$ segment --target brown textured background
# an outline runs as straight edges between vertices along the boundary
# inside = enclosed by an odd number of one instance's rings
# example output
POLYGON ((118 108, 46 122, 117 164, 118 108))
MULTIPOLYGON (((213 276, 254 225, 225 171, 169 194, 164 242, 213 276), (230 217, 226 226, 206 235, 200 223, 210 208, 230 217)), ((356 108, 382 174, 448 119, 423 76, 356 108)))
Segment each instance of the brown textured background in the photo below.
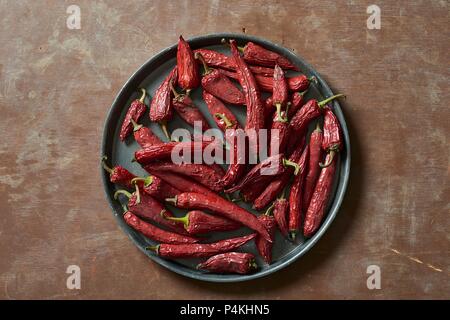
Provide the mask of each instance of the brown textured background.
POLYGON ((366 8, 374 1, 147 1, 1 1, 0 6, 0 160, 0 298, 13 299, 33 298, 46 299, 92 298, 163 299, 189 298, 210 299, 270 298, 275 299, 336 298, 450 298, 449 147, 449 6, 448 1, 375 1, 381 8, 382 30, 368 30, 366 8), (351 181, 341 212, 329 230, 312 251, 291 266, 265 279, 239 284, 206 284, 183 278, 156 265, 137 250, 115 223, 103 194, 98 165, 100 141, 104 119, 113 99, 121 86, 139 66, 158 51, 174 43, 181 32, 186 37, 216 32, 241 32, 245 31, 294 49, 318 70, 335 90, 349 95, 344 105, 353 147, 351 181), (369 291, 366 286, 366 267, 372 264, 380 265, 382 273, 382 289, 369 291), (67 290, 65 269, 71 264, 80 265, 82 274, 81 290, 67 290), (81 31, 66 28, 66 7, 75 3, 81 7, 81 31))

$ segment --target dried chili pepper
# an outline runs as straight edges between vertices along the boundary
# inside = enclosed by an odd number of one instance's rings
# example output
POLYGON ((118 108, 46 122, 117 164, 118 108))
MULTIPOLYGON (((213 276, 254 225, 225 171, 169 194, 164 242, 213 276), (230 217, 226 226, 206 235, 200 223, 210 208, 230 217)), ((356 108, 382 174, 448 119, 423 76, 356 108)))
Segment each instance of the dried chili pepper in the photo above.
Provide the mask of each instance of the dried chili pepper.
POLYGON ((128 188, 132 188, 133 186, 131 182, 132 179, 136 177, 136 176, 123 167, 119 165, 113 167, 113 168, 109 167, 106 163, 107 158, 108 157, 104 156, 101 159, 101 164, 104 169, 109 173, 110 177, 110 182, 115 184, 119 184, 128 188))
POLYGON ((193 89, 199 86, 200 82, 200 76, 197 64, 195 60, 194 54, 189 45, 183 38, 180 34, 177 51, 178 85, 186 91, 187 95, 193 89))
POLYGON ((315 130, 311 133, 310 138, 309 147, 309 159, 307 168, 307 173, 305 178, 303 200, 302 204, 303 212, 307 211, 316 183, 318 177, 320 173, 320 168, 319 164, 322 158, 322 146, 323 134, 320 128, 320 123, 318 122, 315 130))
POLYGON ((265 228, 254 215, 233 203, 226 200, 218 196, 212 197, 211 196, 202 194, 185 192, 173 198, 165 199, 169 202, 180 208, 187 209, 209 210, 228 219, 238 222, 257 232, 270 242, 271 240, 270 236, 265 228))
POLYGON ((151 121, 159 123, 166 137, 170 140, 169 134, 167 130, 167 121, 171 119, 173 115, 171 90, 170 86, 175 84, 177 77, 177 67, 175 67, 165 79, 161 84, 156 91, 151 103, 149 116, 151 121))
POLYGON ((273 67, 278 64, 280 66, 284 69, 289 69, 293 70, 298 71, 298 68, 287 59, 283 56, 277 53, 264 48, 263 47, 252 42, 248 42, 244 47, 239 49, 243 52, 244 59, 249 63, 269 67, 273 67))
POLYGON ((229 252, 227 253, 219 254, 211 257, 206 261, 197 265, 197 269, 204 270, 211 272, 225 274, 229 273, 246 274, 250 273, 258 268, 254 255, 250 253, 229 252))
POLYGON ((288 236, 288 225, 287 218, 289 207, 289 203, 287 199, 285 197, 285 193, 283 192, 282 196, 279 198, 274 202, 273 215, 279 230, 284 236, 288 236))
POLYGON ((272 243, 267 241, 259 235, 255 238, 255 243, 259 253, 263 258, 268 265, 272 262, 272 250, 274 239, 276 227, 276 223, 274 217, 270 214, 270 210, 268 210, 263 214, 258 216, 258 220, 264 225, 271 237, 272 243))
POLYGON ((324 216, 326 207, 330 198, 333 184, 333 181, 336 169, 338 157, 328 154, 326 157, 326 162, 330 164, 322 169, 316 185, 307 211, 305 216, 305 220, 303 230, 304 237, 310 237, 317 231, 324 216))
POLYGON ((210 128, 209 124, 203 115, 198 108, 187 94, 179 94, 170 83, 171 89, 174 95, 173 102, 173 107, 181 118, 188 124, 194 127, 195 122, 200 123, 201 125, 202 131, 206 131, 210 128))
MULTIPOLYGON (((233 60, 233 58, 219 52, 207 49, 196 49, 193 54, 198 53, 202 55, 206 63, 210 66, 221 68, 234 71, 236 70, 236 65, 233 60)), ((273 76, 273 70, 274 69, 260 66, 256 66, 248 65, 253 74, 257 74, 265 76, 273 76)))
POLYGON ((254 76, 239 53, 235 40, 230 41, 231 50, 237 69, 238 80, 243 90, 246 101, 247 110, 247 114, 245 130, 248 135, 251 154, 258 155, 258 142, 259 130, 264 128, 264 108, 259 89, 254 76), (253 129, 255 134, 252 134, 253 129))
POLYGON ((155 199, 148 195, 140 192, 139 188, 136 183, 135 188, 135 192, 131 193, 125 190, 117 190, 114 195, 116 201, 121 194, 128 198, 128 210, 135 215, 139 216, 141 218, 152 221, 162 226, 166 227, 170 230, 182 234, 188 234, 182 227, 175 223, 165 219, 161 216, 161 212, 165 212, 169 217, 174 215, 166 209, 162 204, 155 199))
POLYGON ((337 118, 330 108, 326 107, 324 110, 324 126, 323 134, 322 149, 326 151, 330 156, 325 164, 320 164, 321 167, 326 167, 332 162, 334 157, 336 153, 342 150, 343 146, 342 132, 341 131, 339 122, 337 118))
POLYGON ((288 222, 289 230, 289 236, 291 240, 295 240, 297 234, 299 230, 301 223, 302 213, 302 209, 303 183, 306 171, 306 165, 308 160, 309 154, 309 148, 305 148, 300 159, 298 163, 301 169, 299 174, 295 177, 293 182, 291 188, 289 196, 289 218, 288 222))
POLYGON ((269 128, 271 126, 273 115, 273 100, 272 96, 269 96, 264 102, 264 109, 265 127, 269 128))
POLYGON ((188 177, 197 182, 205 186, 214 191, 218 192, 222 190, 223 188, 220 182, 224 174, 223 169, 219 172, 211 166, 206 165, 202 164, 193 164, 189 163, 177 164, 170 162, 158 162, 146 165, 146 169, 147 169, 151 172, 157 173, 163 171, 170 172, 176 174, 181 174, 188 177))
POLYGON ((188 212, 185 216, 181 217, 169 217, 163 216, 167 219, 173 221, 177 223, 182 223, 185 229, 188 233, 192 235, 201 234, 218 231, 228 231, 235 230, 241 227, 240 224, 225 218, 211 215, 199 210, 193 210, 188 212))
POLYGON ((154 251, 158 256, 166 258, 196 258, 209 257, 218 254, 235 250, 256 237, 256 233, 245 236, 227 239, 212 243, 198 244, 167 244, 163 243, 159 245, 146 247, 146 249, 154 251))
POLYGON ((227 103, 238 105, 243 105, 246 101, 244 95, 233 83, 228 77, 216 69, 209 68, 207 64, 200 53, 196 53, 195 58, 201 61, 203 65, 204 69, 203 78, 202 76, 201 82, 203 89, 220 99, 227 103))
POLYGON ((245 172, 246 165, 245 162, 245 152, 239 148, 240 144, 239 143, 239 134, 238 130, 231 131, 227 131, 225 135, 226 135, 226 141, 232 144, 233 147, 232 154, 230 154, 230 159, 232 155, 231 163, 228 166, 227 170, 221 181, 223 188, 231 186, 242 177, 245 172))
POLYGON ((276 107, 277 119, 278 122, 287 122, 287 115, 284 117, 281 116, 282 108, 285 107, 288 101, 288 87, 283 70, 277 64, 274 69, 273 80, 273 87, 272 104, 276 107))
POLYGON ((306 89, 305 91, 299 92, 294 92, 291 97, 291 103, 288 109, 288 119, 291 119, 294 114, 303 106, 304 102, 304 97, 307 91, 306 89))
POLYGON ((140 182, 143 184, 139 186, 142 188, 143 192, 158 200, 159 201, 164 202, 166 197, 173 197, 181 193, 181 191, 172 186, 156 176, 151 176, 144 177, 137 177, 132 179, 132 183, 136 182, 140 182))
POLYGON ((233 113, 218 99, 213 95, 203 90, 203 99, 205 102, 211 115, 213 116, 215 122, 219 128, 224 132, 228 129, 237 129, 239 126, 237 119, 233 113))
POLYGON ((126 114, 122 124, 119 137, 121 141, 125 141, 126 137, 130 135, 133 130, 132 119, 136 122, 140 119, 145 112, 147 108, 144 102, 145 97, 146 93, 145 89, 141 88, 142 94, 141 98, 133 101, 130 106, 126 114))
POLYGON ((145 148, 156 144, 160 144, 163 143, 151 130, 150 128, 146 127, 141 124, 136 123, 132 118, 131 121, 133 125, 133 132, 135 141, 143 148, 145 148))
POLYGON ((161 229, 153 225, 142 220, 137 216, 130 211, 129 210, 125 210, 123 217, 125 221, 128 225, 148 238, 155 241, 160 242, 174 244, 191 244, 195 243, 200 240, 189 236, 183 235, 161 229))
POLYGON ((278 114, 278 110, 273 116, 270 133, 269 156, 273 156, 280 153, 284 153, 289 139, 289 125, 287 119, 286 111, 282 111, 278 114), (275 148, 276 145, 279 148, 275 148), (276 132, 279 134, 274 134, 276 132))

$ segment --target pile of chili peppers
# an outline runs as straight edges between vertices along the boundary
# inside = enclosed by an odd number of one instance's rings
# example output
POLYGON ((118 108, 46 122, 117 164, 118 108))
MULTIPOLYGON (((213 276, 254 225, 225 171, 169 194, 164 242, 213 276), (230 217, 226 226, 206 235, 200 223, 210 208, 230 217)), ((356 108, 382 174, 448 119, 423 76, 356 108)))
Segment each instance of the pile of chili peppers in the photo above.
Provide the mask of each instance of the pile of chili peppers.
MULTIPOLYGON (((140 147, 134 158, 150 175, 143 177, 137 176, 121 166, 109 167, 107 157, 102 157, 102 165, 109 175, 111 182, 120 186, 114 195, 116 199, 123 200, 123 219, 131 228, 159 244, 147 248, 162 257, 170 259, 183 258, 204 258, 197 268, 206 272, 247 274, 258 269, 254 254, 237 251, 252 240, 264 263, 272 264, 272 250, 277 234, 292 241, 315 235, 325 216, 332 191, 343 140, 340 124, 329 102, 344 95, 336 95, 320 101, 313 99, 306 101, 305 94, 314 78, 294 73, 300 70, 286 58, 251 41, 240 48, 234 40, 221 41, 230 48, 230 55, 203 48, 193 49, 180 35, 177 51, 177 63, 150 98, 145 89, 140 89, 142 95, 131 103, 124 118, 119 135, 121 142, 133 138, 140 147), (226 171, 219 164, 174 164, 169 156, 174 149, 189 142, 170 141, 167 125, 177 113, 189 126, 201 121, 204 130, 215 126, 225 134, 228 129, 253 130, 269 129, 268 157, 251 166, 238 161, 237 151, 226 171), (244 227, 253 232, 239 237, 228 237, 216 242, 208 241, 208 236, 217 232, 226 233, 244 227), (203 99, 214 122, 210 123, 190 97, 193 90, 201 90, 203 99), (143 125, 141 120, 148 108, 150 121, 161 125, 165 139, 161 139, 148 127, 143 125), (239 124, 229 105, 246 107, 246 125, 239 124), (235 203, 240 200, 250 202, 260 215, 254 214, 235 203), (170 209, 170 205, 186 210, 183 216, 175 216, 170 209), (262 174, 269 164, 277 166, 271 175, 262 174), (314 126, 314 130, 308 135, 308 128, 314 126)), ((205 138, 200 145, 202 150, 214 141, 205 138)), ((262 147, 262 141, 256 141, 256 149, 262 147)))

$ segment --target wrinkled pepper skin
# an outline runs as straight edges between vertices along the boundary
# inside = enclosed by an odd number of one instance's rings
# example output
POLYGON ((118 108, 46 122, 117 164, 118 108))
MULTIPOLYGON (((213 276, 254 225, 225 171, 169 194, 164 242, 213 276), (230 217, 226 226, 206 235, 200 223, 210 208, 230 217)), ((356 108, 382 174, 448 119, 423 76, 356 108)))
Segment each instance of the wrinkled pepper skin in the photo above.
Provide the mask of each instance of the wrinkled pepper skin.
POLYGON ((161 202, 164 202, 166 198, 170 197, 174 197, 179 194, 181 193, 181 191, 167 183, 158 177, 156 176, 151 176, 151 178, 152 182, 147 186, 143 185, 142 188, 145 193, 156 199, 161 202))
POLYGON ((322 167, 330 164, 333 159, 335 155, 343 149, 343 140, 342 133, 339 122, 337 118, 330 108, 328 106, 324 108, 324 121, 323 128, 324 126, 323 134, 322 149, 326 151, 330 156, 328 160, 325 164, 321 164, 322 167))
MULTIPOLYGON (((336 155, 331 161, 329 166, 322 168, 309 205, 308 209, 306 213, 304 225, 303 229, 303 233, 305 237, 311 237, 316 232, 320 225, 322 221, 325 214, 326 207, 330 198, 333 184, 333 180, 335 175, 337 164, 338 157, 336 155)), ((330 161, 331 154, 328 154, 326 160, 326 161, 330 161)))
POLYGON ((184 217, 178 218, 170 218, 168 219, 176 222, 183 223, 185 230, 191 235, 204 234, 212 232, 217 232, 230 231, 235 230, 241 227, 239 223, 222 217, 211 215, 199 210, 192 210, 187 213, 184 217))
POLYGON ((263 47, 252 42, 248 42, 243 49, 244 58, 248 63, 253 64, 269 67, 273 67, 276 65, 278 65, 284 69, 288 69, 298 71, 298 68, 294 65, 286 58, 279 54, 264 48, 263 47))
POLYGON ((274 204, 273 215, 279 230, 286 238, 288 235, 288 226, 287 217, 289 208, 289 204, 288 200, 284 198, 281 198, 276 200, 274 204))
POLYGON ((110 174, 110 179, 111 183, 118 184, 124 186, 128 188, 133 188, 133 186, 131 182, 132 179, 136 177, 136 176, 123 167, 121 166, 116 166, 111 170, 114 170, 110 174))
POLYGON ((182 119, 188 124, 193 127, 194 127, 195 122, 200 122, 202 127, 202 131, 206 131, 210 128, 209 124, 201 112, 198 108, 194 103, 190 97, 184 94, 180 94, 173 99, 173 106, 175 110, 182 119))
POLYGON ((212 243, 200 244, 196 243, 192 244, 167 244, 163 243, 155 247, 156 252, 160 257, 169 258, 198 258, 209 257, 217 254, 222 253, 228 252, 236 249, 255 238, 256 233, 248 235, 234 238, 227 239, 212 243))
MULTIPOLYGON (((258 235, 255 240, 256 246, 260 255, 262 256, 264 260, 267 264, 271 264, 272 260, 272 251, 273 243, 266 241, 265 239, 258 235)), ((272 241, 274 241, 275 232, 276 228, 276 223, 274 217, 270 215, 263 214, 257 217, 265 227, 271 236, 272 241)))
POLYGON ((143 126, 138 127, 133 133, 135 141, 139 144, 139 146, 143 148, 150 147, 150 146, 163 143, 161 139, 154 134, 150 128, 143 126))
POLYGON ((196 193, 183 193, 174 198, 174 205, 180 208, 187 209, 191 209, 208 210, 226 218, 237 222, 257 232, 267 240, 270 242, 272 241, 268 232, 258 219, 251 213, 237 205, 218 196, 210 197, 212 196, 196 193))
POLYGON ((193 153, 197 147, 199 150, 203 151, 206 146, 214 142, 171 142, 155 145, 135 151, 135 158, 138 163, 145 165, 158 160, 166 159, 170 159, 172 151, 179 146, 180 150, 189 149, 193 153))
POLYGON ((244 105, 246 102, 244 95, 233 83, 229 78, 217 69, 210 69, 210 72, 203 76, 201 82, 203 89, 211 94, 227 103, 238 105, 244 105))
POLYGON ((272 81, 273 85, 273 89, 272 102, 274 106, 276 105, 285 106, 288 101, 289 97, 288 92, 289 88, 283 71, 277 64, 274 69, 273 79, 272 81))
POLYGON ((220 130, 224 132, 228 129, 235 129, 239 128, 239 124, 235 116, 223 103, 223 102, 218 99, 213 95, 203 90, 203 98, 208 108, 209 112, 212 116, 216 124, 220 130), (222 117, 215 116, 217 115, 222 115, 222 117), (225 118, 228 120, 226 124, 225 118))
POLYGON ((141 100, 135 99, 131 104, 127 112, 122 124, 119 136, 120 140, 123 141, 133 132, 133 125, 131 119, 132 119, 136 122, 138 122, 145 112, 147 108, 147 107, 144 102, 139 101, 141 100))
POLYGON ((220 254, 213 256, 206 261, 198 265, 196 269, 204 270, 215 273, 224 274, 234 273, 239 274, 248 274, 252 272, 257 269, 257 266, 254 255, 249 253, 231 252, 227 252, 229 253, 220 254))
POLYGON ((199 241, 199 239, 163 230, 155 226, 140 219, 135 215, 129 211, 124 214, 124 220, 128 225, 148 238, 155 241, 160 242, 172 244, 184 244, 195 243, 199 241))
POLYGON ((177 67, 175 67, 165 79, 158 88, 155 93, 150 106, 150 111, 149 116, 151 121, 156 122, 163 122, 167 121, 171 119, 173 115, 172 104, 172 97, 171 84, 175 87, 177 76, 177 67))
POLYGON ((306 93, 306 91, 301 91, 303 92, 294 92, 291 96, 291 104, 288 110, 288 119, 291 119, 298 110, 303 106, 305 102, 305 98, 304 97, 306 93))
POLYGON ((307 169, 307 173, 305 179, 305 183, 303 201, 303 212, 306 212, 308 208, 315 186, 318 178, 320 174, 320 168, 319 164, 322 159, 322 145, 323 135, 322 131, 318 125, 316 129, 311 133, 309 145, 308 144, 309 152, 309 159, 307 169))
POLYGON ((194 54, 189 45, 183 38, 181 35, 179 39, 177 51, 177 57, 178 79, 178 84, 182 89, 187 90, 191 90, 199 86, 200 82, 200 75, 198 66, 194 56, 194 54))
POLYGON ((285 118, 287 113, 283 110, 279 115, 275 112, 273 116, 271 127, 270 141, 269 150, 269 156, 273 156, 280 153, 284 153, 289 139, 289 123, 285 121, 280 120, 280 117, 285 118), (274 130, 278 130, 278 136, 274 134, 274 130), (275 145, 278 145, 278 151, 275 147, 275 145))

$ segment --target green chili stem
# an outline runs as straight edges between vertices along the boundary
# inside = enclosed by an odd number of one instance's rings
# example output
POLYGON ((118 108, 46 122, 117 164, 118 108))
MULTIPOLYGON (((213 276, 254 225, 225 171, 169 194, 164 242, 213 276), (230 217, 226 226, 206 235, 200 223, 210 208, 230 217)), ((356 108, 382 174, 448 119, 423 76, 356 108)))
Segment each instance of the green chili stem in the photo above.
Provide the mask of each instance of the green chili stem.
POLYGON ((150 251, 154 251, 158 256, 159 252, 159 245, 154 245, 156 246, 149 246, 145 247, 145 250, 150 251))
POLYGON ((334 95, 318 103, 319 107, 322 107, 327 104, 333 100, 338 98, 343 97, 345 98, 346 96, 343 94, 336 94, 338 95, 334 95))
POLYGON ((189 214, 188 212, 185 216, 181 217, 174 217, 164 216, 165 219, 172 221, 179 222, 183 223, 185 229, 186 228, 189 226, 189 214))
POLYGON ((291 241, 295 241, 297 233, 297 231, 296 230, 293 230, 289 231, 289 238, 291 241))
POLYGON ((228 119, 224 113, 215 113, 214 116, 219 119, 223 121, 224 121, 226 129, 233 127, 233 123, 228 119))
POLYGON ((140 193, 138 184, 137 183, 133 184, 135 185, 136 203, 137 204, 139 204, 141 201, 140 193))
POLYGON ((196 58, 194 59, 200 60, 200 62, 202 63, 204 70, 203 76, 204 75, 206 75, 212 72, 212 69, 209 67, 204 59, 204 57, 198 52, 196 52, 194 56, 196 58))
MULTIPOLYGON (((312 82, 317 85, 318 83, 318 81, 316 77, 315 76, 312 76, 307 78, 310 82, 312 82)), ((306 90, 305 91, 306 93, 306 90)))
POLYGON ((144 178, 140 177, 133 178, 131 181, 132 184, 136 184, 137 181, 143 181, 144 183, 144 187, 146 187, 150 186, 153 182, 153 176, 148 176, 144 178))
POLYGON ((287 122, 287 118, 283 118, 281 114, 282 111, 281 110, 282 105, 278 103, 275 104, 276 108, 277 117, 276 120, 278 122, 287 122))
POLYGON ((144 126, 141 124, 136 123, 132 118, 130 120, 133 126, 133 131, 135 132, 142 128, 144 126))
POLYGON ((142 103, 144 103, 144 100, 146 96, 146 90, 143 88, 139 89, 141 90, 142 94, 141 98, 138 100, 142 103))
POLYGON ((125 195, 129 200, 132 196, 133 195, 129 192, 125 190, 121 189, 117 190, 114 194, 114 199, 117 200, 119 195, 120 194, 122 194, 125 195))
POLYGON ((272 202, 272 203, 266 210, 264 214, 265 215, 269 216, 269 214, 270 216, 274 208, 275 204, 275 202, 272 202))
POLYGON ((101 157, 101 164, 104 169, 110 174, 113 174, 114 170, 111 168, 106 164, 107 156, 105 155, 101 157))
POLYGON ((300 169, 300 166, 296 163, 287 159, 283 159, 283 165, 286 166, 290 166, 294 167, 294 175, 297 175, 300 169))
POLYGON ((167 122, 165 121, 161 121, 160 124, 162 130, 167 139, 170 141, 170 136, 168 132, 167 126, 167 122))
POLYGON ((325 163, 319 163, 319 165, 321 168, 325 168, 329 166, 330 166, 334 159, 336 152, 335 150, 331 150, 329 153, 329 157, 327 157, 327 159, 325 163))
POLYGON ((176 196, 172 198, 166 198, 165 201, 171 203, 175 205, 177 204, 177 196, 176 196))

